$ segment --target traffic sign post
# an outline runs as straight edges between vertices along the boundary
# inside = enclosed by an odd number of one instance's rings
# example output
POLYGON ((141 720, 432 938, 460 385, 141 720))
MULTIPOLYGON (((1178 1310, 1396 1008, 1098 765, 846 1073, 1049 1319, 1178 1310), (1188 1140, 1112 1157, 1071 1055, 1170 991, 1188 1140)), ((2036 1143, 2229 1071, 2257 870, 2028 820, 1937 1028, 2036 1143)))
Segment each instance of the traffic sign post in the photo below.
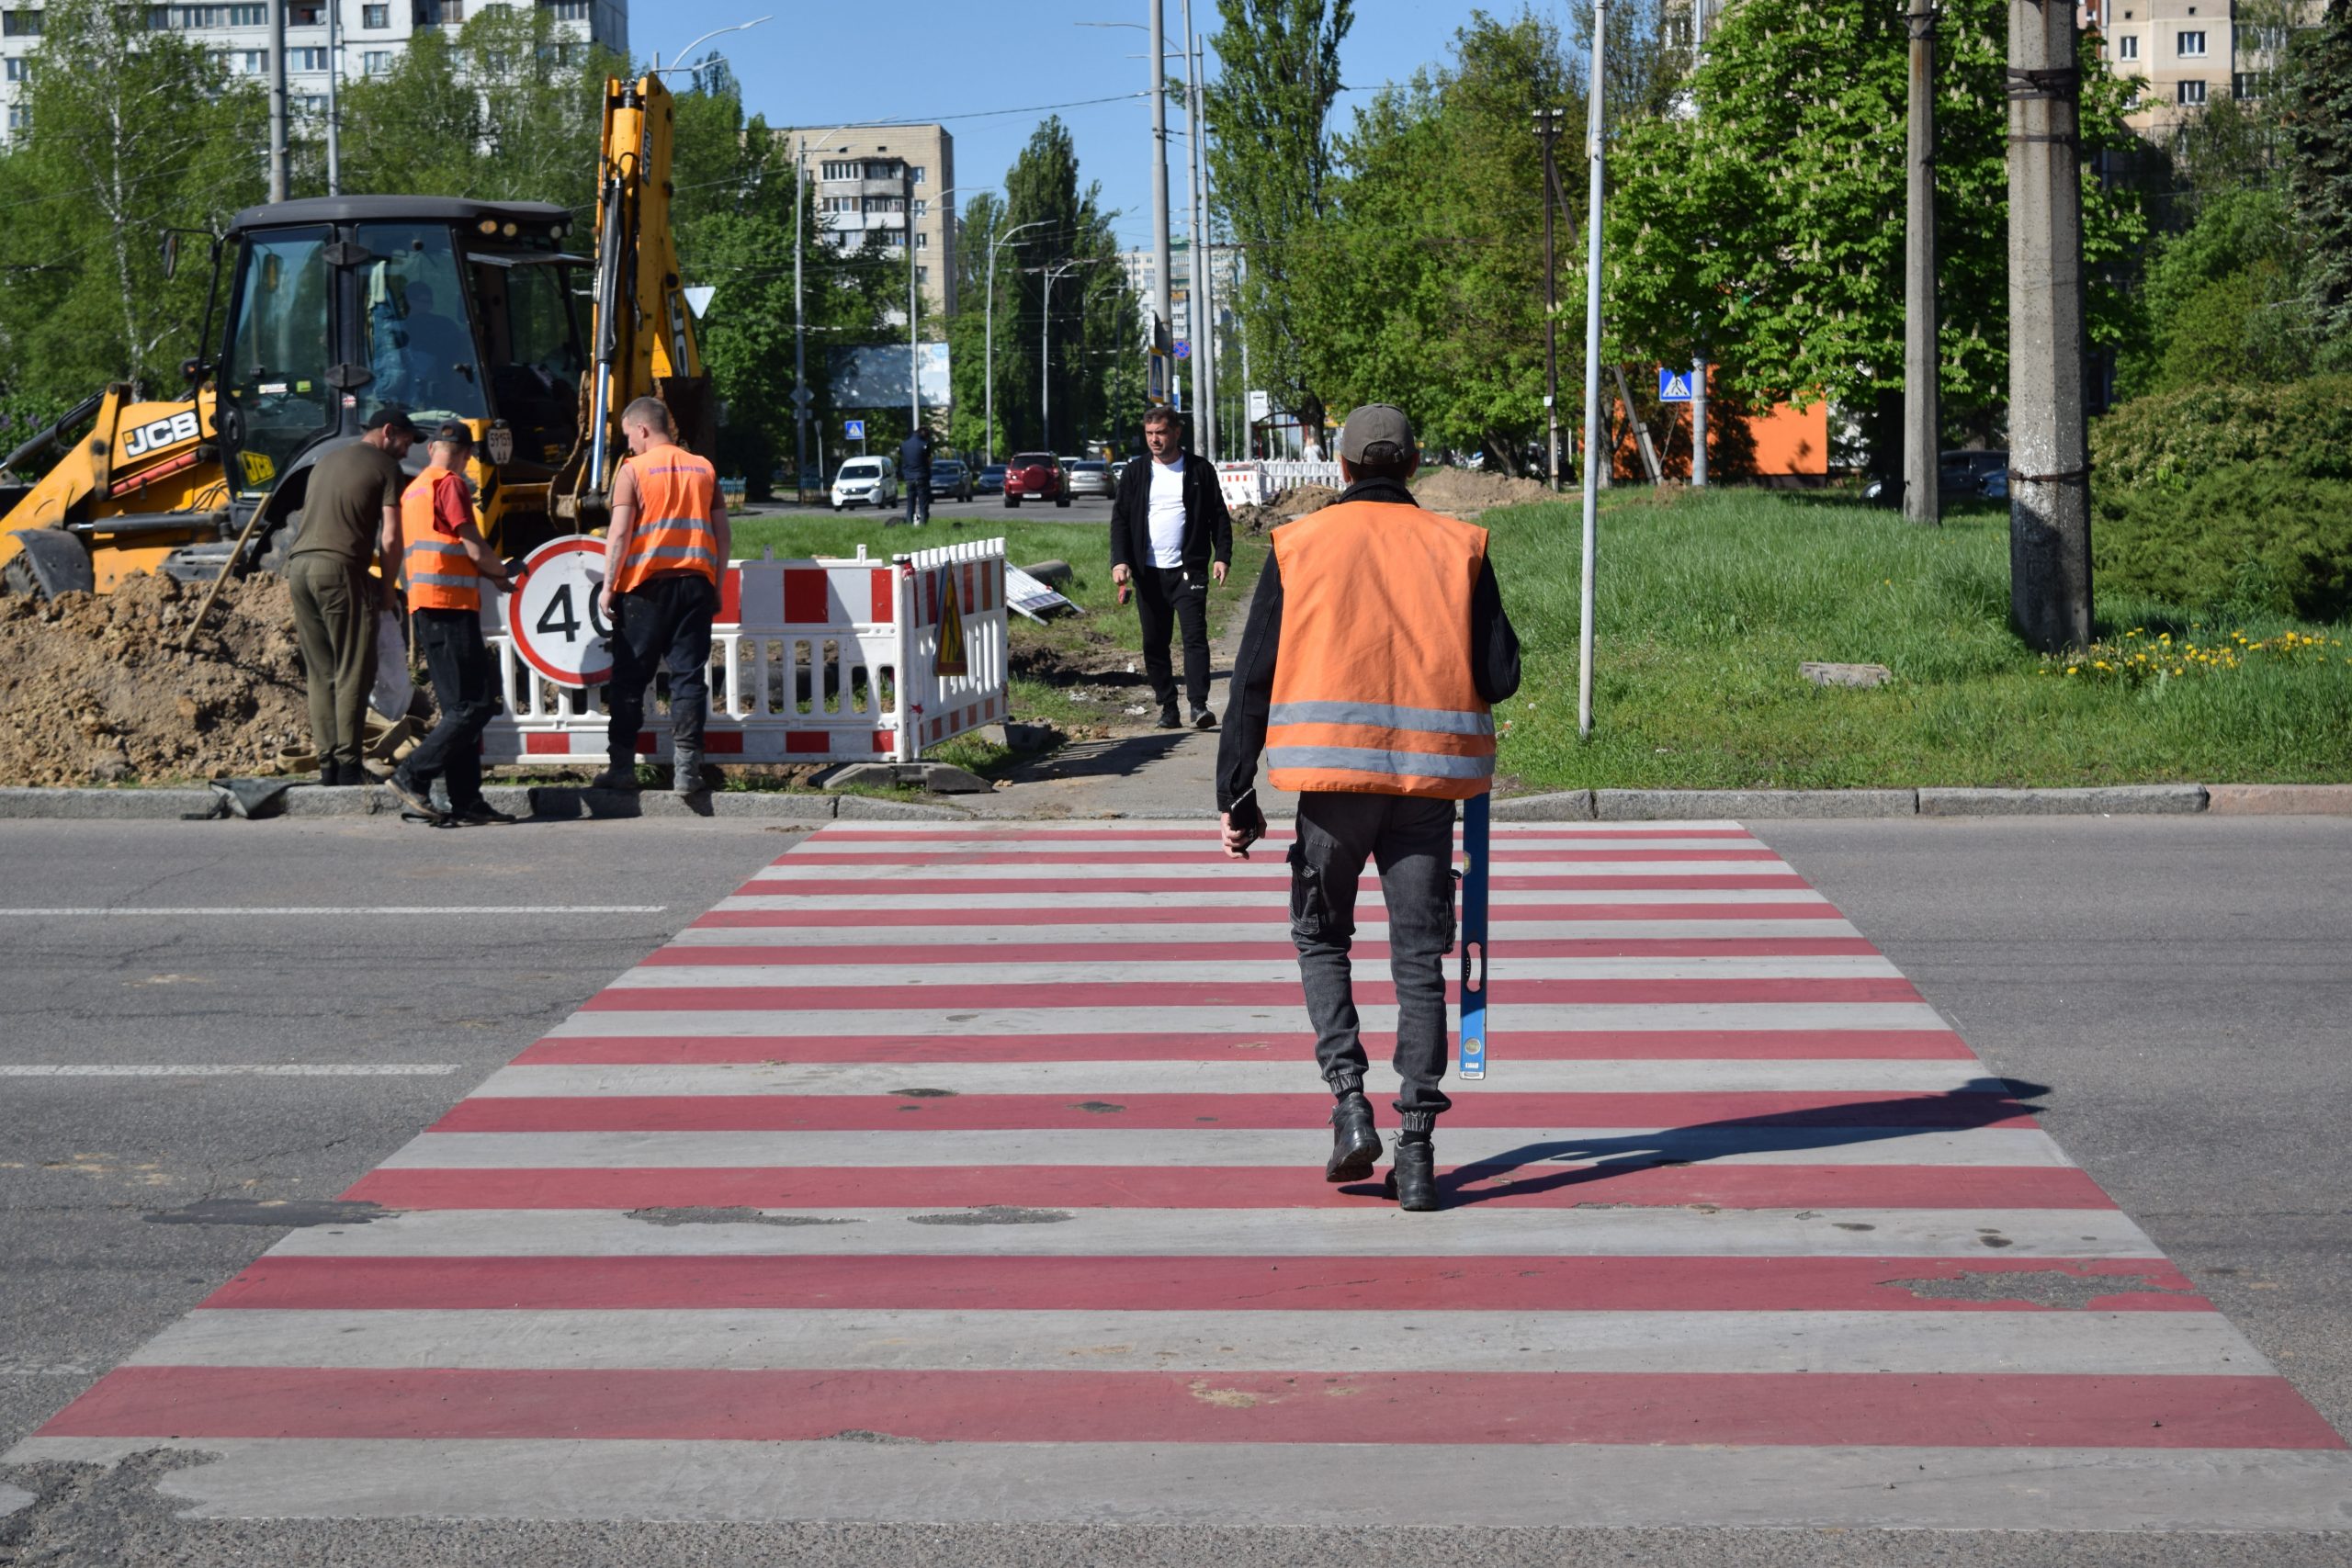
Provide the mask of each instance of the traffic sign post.
POLYGON ((858 441, 861 457, 865 454, 866 421, 859 420, 844 420, 844 429, 845 438, 858 441))
POLYGON ((582 536, 568 536, 544 544, 526 557, 524 579, 506 602, 507 626, 516 652, 538 673, 560 685, 579 688, 605 682, 612 671, 611 630, 597 603, 605 580, 605 541, 582 536))

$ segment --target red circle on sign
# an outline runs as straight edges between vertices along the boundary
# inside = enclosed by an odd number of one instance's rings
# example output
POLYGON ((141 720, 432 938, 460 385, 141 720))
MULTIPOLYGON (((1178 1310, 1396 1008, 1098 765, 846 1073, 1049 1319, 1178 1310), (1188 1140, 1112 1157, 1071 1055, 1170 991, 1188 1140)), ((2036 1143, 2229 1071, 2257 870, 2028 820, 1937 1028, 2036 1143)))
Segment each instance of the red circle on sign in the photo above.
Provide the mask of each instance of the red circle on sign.
POLYGON ((578 535, 544 543, 525 558, 526 577, 506 601, 508 628, 517 653, 540 674, 561 685, 582 689, 607 679, 613 663, 605 637, 567 637, 539 625, 560 608, 572 627, 586 626, 593 632, 597 615, 593 600, 603 581, 605 541, 578 535), (548 596, 570 589, 571 598, 557 602, 548 596), (590 649, 602 657, 580 658, 580 653, 590 649), (539 640, 539 630, 547 630, 547 640, 539 640))

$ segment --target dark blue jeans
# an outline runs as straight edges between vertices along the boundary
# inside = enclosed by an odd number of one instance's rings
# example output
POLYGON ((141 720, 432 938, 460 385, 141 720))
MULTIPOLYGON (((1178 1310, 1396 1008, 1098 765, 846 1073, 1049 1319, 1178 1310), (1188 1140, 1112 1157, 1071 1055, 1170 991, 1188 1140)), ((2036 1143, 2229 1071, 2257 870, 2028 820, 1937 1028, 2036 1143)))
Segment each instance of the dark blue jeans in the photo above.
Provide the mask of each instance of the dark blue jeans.
POLYGON ((927 521, 931 501, 929 479, 909 479, 904 483, 905 521, 910 525, 927 521))
POLYGON ((669 678, 669 714, 674 751, 703 753, 707 710, 707 670, 719 597, 716 584, 697 571, 658 574, 632 591, 616 596, 610 645, 615 662, 606 688, 609 758, 616 768, 633 766, 637 738, 644 726, 644 692, 658 670, 666 668, 669 678))
POLYGON ((417 648, 424 659, 439 716, 436 726, 400 768, 422 792, 437 777, 444 781, 451 810, 462 811, 481 802, 480 736, 497 710, 492 699, 493 666, 476 611, 417 609, 411 615, 417 648))
POLYGON ((1322 1075, 1336 1095, 1361 1089, 1368 1064, 1351 990, 1351 952, 1359 880, 1367 859, 1377 866, 1389 919, 1390 963, 1399 1010, 1393 1063, 1403 1083, 1395 1105, 1406 1131, 1428 1131, 1452 1101, 1438 1087, 1450 1055, 1443 962, 1455 935, 1453 866, 1453 802, 1393 795, 1312 791, 1299 795, 1295 842, 1290 852, 1292 930, 1322 1075))

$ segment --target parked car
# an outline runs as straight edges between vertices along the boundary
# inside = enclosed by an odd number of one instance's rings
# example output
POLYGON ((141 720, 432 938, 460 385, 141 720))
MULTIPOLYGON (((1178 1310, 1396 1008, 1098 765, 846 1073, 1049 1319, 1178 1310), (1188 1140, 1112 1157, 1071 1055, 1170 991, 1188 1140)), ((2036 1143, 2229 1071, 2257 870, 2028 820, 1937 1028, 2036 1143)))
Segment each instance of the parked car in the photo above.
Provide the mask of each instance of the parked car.
MULTIPOLYGON (((2008 454, 2007 450, 1954 449, 1939 454, 1939 487, 1942 503, 1976 499, 2007 500, 2008 493, 2007 479, 2008 454)), ((1877 476, 1866 483, 1861 493, 1864 502, 1890 506, 1900 505, 1902 482, 1877 476)))
POLYGON ((989 464, 979 469, 974 483, 974 490, 976 494, 1001 494, 1005 487, 1007 469, 1004 464, 989 464))
POLYGON ((1109 463, 1098 460, 1080 460, 1069 463, 1068 470, 1068 488, 1072 497, 1090 496, 1110 499, 1114 493, 1114 483, 1109 463))
POLYGON ((972 501, 975 491, 971 469, 961 459, 934 457, 932 468, 931 492, 934 499, 953 499, 963 502, 972 501))
POLYGON ((1035 452, 1014 455, 1008 463, 1003 490, 1004 506, 1016 510, 1023 501, 1052 501, 1057 507, 1068 507, 1070 501, 1067 480, 1058 457, 1050 452, 1035 452))
POLYGON ((863 503, 880 508, 896 505, 899 500, 899 487, 894 462, 887 457, 870 456, 845 459, 837 471, 831 491, 831 509, 839 512, 847 506, 863 503))

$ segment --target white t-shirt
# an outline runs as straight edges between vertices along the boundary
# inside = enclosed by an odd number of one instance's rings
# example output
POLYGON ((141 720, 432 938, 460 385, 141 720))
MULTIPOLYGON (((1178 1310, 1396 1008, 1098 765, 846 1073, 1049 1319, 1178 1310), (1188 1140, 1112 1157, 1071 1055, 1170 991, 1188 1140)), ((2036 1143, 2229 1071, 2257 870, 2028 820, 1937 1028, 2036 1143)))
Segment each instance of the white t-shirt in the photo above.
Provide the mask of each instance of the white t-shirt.
POLYGON ((1153 565, 1161 568, 1175 568, 1182 566, 1182 544, 1185 522, 1183 497, 1184 458, 1180 455, 1171 464, 1152 460, 1148 517, 1153 565))

